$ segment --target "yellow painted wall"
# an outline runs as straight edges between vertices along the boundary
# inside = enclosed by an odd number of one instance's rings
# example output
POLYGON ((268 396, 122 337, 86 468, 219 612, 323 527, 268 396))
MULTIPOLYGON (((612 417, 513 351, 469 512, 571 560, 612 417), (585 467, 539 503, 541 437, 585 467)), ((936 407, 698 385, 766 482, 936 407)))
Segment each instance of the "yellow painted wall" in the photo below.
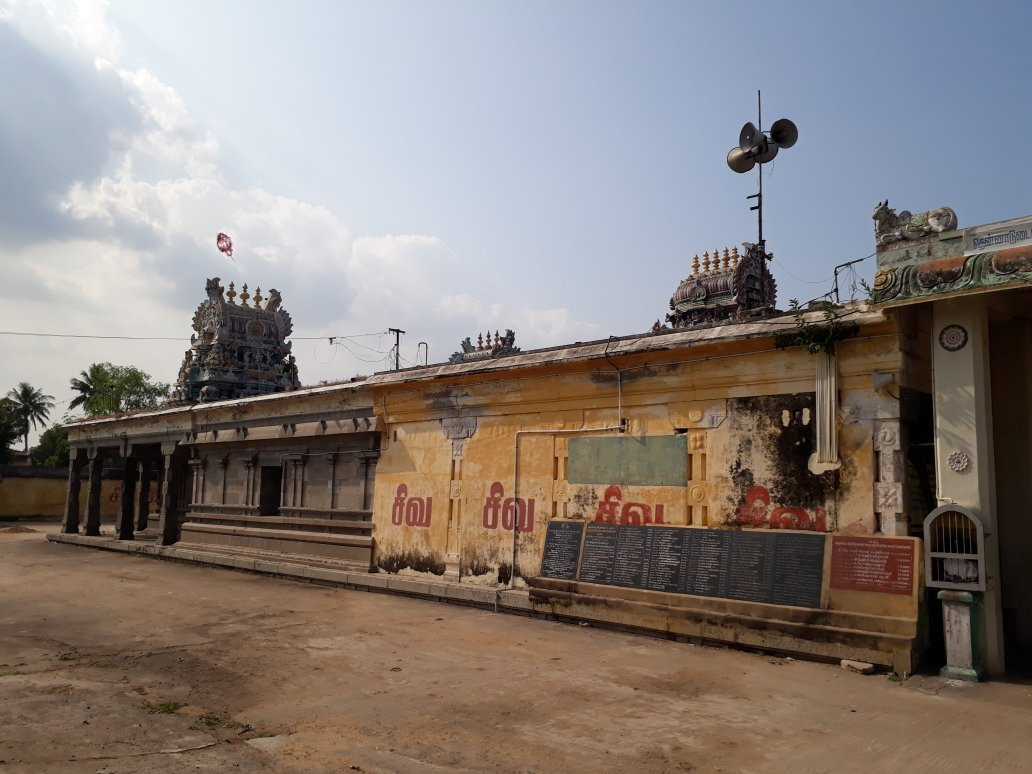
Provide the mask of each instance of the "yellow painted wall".
MULTIPOLYGON (((776 350, 769 338, 711 343, 684 349, 622 356, 617 362, 621 375, 606 361, 572 363, 423 382, 374 385, 374 410, 385 433, 377 473, 373 508, 378 552, 390 569, 405 565, 438 571, 460 559, 462 574, 499 571, 506 577, 513 551, 511 520, 503 522, 505 501, 514 496, 533 503, 533 530, 519 536, 516 554, 520 574, 535 575, 539 569, 546 525, 550 517, 594 519, 607 488, 621 481, 602 481, 589 485, 567 483, 568 449, 573 430, 604 437, 615 432, 590 429, 625 424, 627 437, 686 435, 688 455, 685 486, 621 486, 621 502, 663 507, 664 523, 717 527, 733 526, 744 497, 731 468, 744 443, 727 416, 740 399, 815 392, 815 358, 801 349, 776 350), (497 524, 491 498, 492 484, 502 489, 497 524)), ((862 337, 839 343, 839 487, 828 495, 826 530, 872 535, 877 528, 873 504, 874 465, 873 430, 875 421, 898 416, 898 400, 872 389, 872 370, 899 372, 901 355, 895 328, 888 322, 862 337)), ((772 411, 771 422, 745 440, 762 450, 749 456, 750 471, 757 482, 767 481, 772 463, 762 452, 765 433, 776 433, 781 411, 772 411)))
MULTIPOLYGON (((27 477, 14 477, 8 476, 0 480, 0 517, 46 516, 51 517, 63 517, 65 504, 67 481, 61 478, 27 477)), ((120 512, 121 482, 116 480, 103 480, 101 488, 101 514, 103 522, 113 522, 120 512)), ((84 521, 86 510, 87 486, 84 481, 80 493, 80 515, 84 521)))

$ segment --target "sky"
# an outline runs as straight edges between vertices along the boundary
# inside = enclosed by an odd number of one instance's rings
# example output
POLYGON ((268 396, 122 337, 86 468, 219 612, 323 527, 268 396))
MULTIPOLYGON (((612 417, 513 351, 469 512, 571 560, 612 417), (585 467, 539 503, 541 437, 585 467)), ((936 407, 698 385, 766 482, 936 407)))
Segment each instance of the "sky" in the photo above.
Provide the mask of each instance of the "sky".
MULTIPOLYGON (((208 278, 279 291, 294 323, 294 350, 302 383, 310 385, 388 369, 393 328, 402 329, 400 363, 435 362, 444 362, 466 336, 511 328, 524 349, 641 333, 669 311, 668 300, 697 254, 756 240, 755 213, 748 211, 757 175, 732 173, 724 160, 745 121, 757 122, 757 89, 763 93, 763 126, 787 116, 799 127, 799 142, 764 167, 764 230, 782 307, 829 293, 835 265, 874 253, 873 208, 882 198, 898 209, 955 208, 961 227, 1032 214, 1025 135, 1032 126, 1032 72, 1027 55, 1032 9, 1029 2, 667 2, 423 0, 255 2, 251 0, 0 1, 0 393, 24 380, 55 397, 54 420, 67 413, 71 378, 97 361, 140 367, 158 381, 174 382, 208 278), (18 336, 11 332, 168 338, 143 340, 18 336), (214 247, 219 231, 234 238, 232 260, 214 247)), ((853 279, 843 275, 842 298, 864 294, 853 279)), ((867 258, 857 276, 870 280, 875 259, 867 258)))

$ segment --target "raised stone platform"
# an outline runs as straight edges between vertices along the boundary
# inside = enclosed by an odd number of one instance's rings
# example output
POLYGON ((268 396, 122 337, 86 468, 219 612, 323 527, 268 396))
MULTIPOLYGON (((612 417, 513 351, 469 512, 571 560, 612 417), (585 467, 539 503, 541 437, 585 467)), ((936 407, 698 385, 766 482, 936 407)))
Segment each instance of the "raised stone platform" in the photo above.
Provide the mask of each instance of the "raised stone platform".
POLYGON ((248 549, 274 553, 287 561, 292 557, 321 557, 346 563, 355 568, 365 570, 374 569, 373 525, 370 511, 338 510, 310 508, 283 508, 278 516, 259 516, 252 507, 193 506, 181 528, 180 547, 248 549))
POLYGON ((528 614, 533 612, 525 590, 497 588, 424 577, 371 572, 340 561, 334 561, 324 557, 296 554, 287 555, 263 550, 177 544, 163 547, 150 541, 123 541, 111 536, 87 536, 80 534, 55 533, 47 536, 51 542, 147 556, 155 558, 240 570, 265 575, 320 583, 346 588, 408 595, 441 602, 468 605, 504 612, 528 614))
POLYGON ((861 660, 889 668, 902 675, 912 672, 917 654, 915 645, 918 635, 918 624, 914 618, 883 616, 832 610, 826 610, 624 588, 545 578, 532 578, 529 599, 535 611, 556 617, 658 632, 706 641, 727 643, 830 661, 845 659, 861 660))

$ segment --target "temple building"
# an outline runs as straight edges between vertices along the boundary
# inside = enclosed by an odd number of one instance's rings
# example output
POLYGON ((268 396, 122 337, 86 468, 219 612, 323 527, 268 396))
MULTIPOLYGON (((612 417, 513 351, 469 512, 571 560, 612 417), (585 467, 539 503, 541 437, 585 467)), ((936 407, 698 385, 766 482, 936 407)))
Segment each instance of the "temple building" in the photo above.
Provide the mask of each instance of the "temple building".
POLYGON ((940 592, 973 601, 989 673, 1021 668, 1020 655, 1032 651, 1032 578, 1022 558, 1032 547, 1032 523, 1023 504, 1032 497, 1032 320, 1027 313, 1032 273, 1032 218, 959 230, 951 210, 895 214, 885 205, 877 210, 878 271, 871 300, 779 313, 766 251, 757 245, 706 252, 674 290, 665 322, 642 334, 521 352, 511 331, 464 340, 449 362, 381 373, 340 384, 301 389, 289 350, 289 318, 274 303, 258 309, 236 303, 214 278, 194 320, 195 338, 169 408, 69 424, 73 452, 63 536, 73 542, 80 528, 79 471, 89 466, 86 534, 101 532, 93 482, 104 455, 127 459, 118 539, 129 540, 147 519, 143 491, 160 469, 157 553, 188 549, 246 567, 261 555, 343 566, 389 578, 403 571, 449 588, 472 586, 523 589, 524 609, 550 617, 658 631, 675 636, 824 658, 858 658, 907 674, 929 648, 940 592))

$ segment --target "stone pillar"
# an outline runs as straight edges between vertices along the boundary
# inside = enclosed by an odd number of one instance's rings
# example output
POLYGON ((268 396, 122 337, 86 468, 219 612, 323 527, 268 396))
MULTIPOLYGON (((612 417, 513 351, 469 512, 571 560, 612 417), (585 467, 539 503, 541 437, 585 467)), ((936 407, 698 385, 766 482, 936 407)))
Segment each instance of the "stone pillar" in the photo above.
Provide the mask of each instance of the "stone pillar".
POLYGON ((205 470, 205 464, 206 460, 203 458, 190 459, 189 464, 192 474, 191 504, 200 504, 204 502, 205 470))
POLYGON ((118 540, 134 540, 134 513, 136 506, 136 488, 138 472, 138 459, 129 453, 126 458, 121 490, 120 516, 118 523, 118 540))
POLYGON ((999 579, 1000 555, 997 523, 995 473, 988 333, 988 310, 983 296, 945 300, 934 302, 932 336, 937 496, 939 504, 955 504, 970 508, 980 517, 985 530, 984 542, 986 581, 978 638, 984 646, 985 668, 991 676, 1005 671, 1001 592, 999 579))
POLYGON ((984 674, 979 637, 980 628, 979 621, 981 594, 943 589, 938 592, 938 597, 942 604, 946 655, 946 664, 940 669, 940 675, 944 677, 974 681, 980 681, 984 674))
POLYGON ((369 510, 372 506, 372 500, 371 471, 375 463, 379 456, 379 450, 371 450, 369 451, 359 452, 357 456, 361 463, 362 487, 362 493, 361 510, 369 510))
POLYGON ((339 454, 335 453, 328 454, 329 468, 329 481, 328 485, 329 489, 329 496, 328 500, 329 504, 329 508, 333 509, 337 507, 336 468, 339 454))
POLYGON ((228 454, 219 459, 219 463, 221 470, 221 492, 220 503, 225 505, 226 501, 227 481, 228 474, 229 458, 228 454))
POLYGON ((254 502, 256 467, 256 458, 248 458, 244 460, 245 472, 244 505, 253 506, 254 502))
POLYGON ((102 451, 95 447, 87 450, 88 466, 88 483, 86 525, 85 534, 89 536, 100 536, 100 514, 101 478, 104 455, 102 451))
POLYGON ((178 538, 178 520, 175 513, 175 490, 178 477, 175 471, 174 453, 176 448, 176 443, 162 443, 161 448, 163 459, 159 497, 158 522, 158 544, 163 545, 170 545, 176 542, 178 538))
POLYGON ((284 463, 283 493, 281 507, 303 507, 303 490, 304 464, 305 458, 301 455, 293 454, 284 457, 284 463), (288 489, 286 470, 290 472, 288 489))
POLYGON ((70 454, 68 480, 65 509, 61 532, 68 534, 75 534, 79 532, 80 520, 80 502, 81 476, 84 460, 81 450, 72 448, 70 454))
POLYGON ((148 525, 149 507, 149 502, 151 487, 151 457, 143 457, 140 461, 140 479, 137 502, 136 522, 136 529, 139 531, 145 530, 148 525))
POLYGON ((906 536, 909 531, 909 524, 905 513, 903 493, 903 484, 905 480, 905 470, 902 450, 901 427, 899 420, 892 419, 875 422, 874 443, 877 460, 877 480, 874 484, 874 509, 879 518, 879 529, 881 534, 889 536, 906 536))
POLYGON ((287 472, 289 468, 287 460, 283 459, 281 462, 281 482, 280 505, 281 508, 287 506, 288 477, 287 472))

